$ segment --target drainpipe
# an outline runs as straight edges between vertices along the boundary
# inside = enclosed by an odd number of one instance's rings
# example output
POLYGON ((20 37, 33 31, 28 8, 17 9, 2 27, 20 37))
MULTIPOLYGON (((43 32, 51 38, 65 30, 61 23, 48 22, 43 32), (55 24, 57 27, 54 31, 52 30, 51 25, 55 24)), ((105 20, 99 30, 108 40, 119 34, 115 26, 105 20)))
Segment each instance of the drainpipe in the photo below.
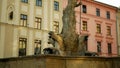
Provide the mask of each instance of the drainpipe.
POLYGON ((118 12, 119 9, 117 7, 116 19, 116 37, 117 49, 117 53, 119 57, 119 41, 118 43, 119 37, 118 39, 119 35, 118 37, 119 33, 119 30, 118 32, 119 27, 118 14, 119 10, 118 12))
POLYGON ((81 13, 82 15, 81 10, 82 1, 80 0, 80 2, 74 7, 80 7, 80 12, 79 23, 79 37, 81 33, 81 13))
MULTIPOLYGON (((116 13, 116 37, 117 49, 117 54, 119 54, 118 50, 119 52, 118 41, 118 31, 117 33, 118 29, 118 25, 117 27, 118 23, 118 20, 117 22, 118 18, 116 13)), ((118 11, 117 12, 118 14, 118 11)))
POLYGON ((79 37, 77 38, 79 38, 78 45, 81 45, 79 43, 80 43, 80 39, 81 31, 81 9, 82 1, 80 0, 80 2, 74 7, 80 7, 80 11, 79 24, 79 37))
POLYGON ((82 1, 80 0, 80 17, 79 28, 79 37, 81 33, 81 18, 82 12, 81 11, 82 1))

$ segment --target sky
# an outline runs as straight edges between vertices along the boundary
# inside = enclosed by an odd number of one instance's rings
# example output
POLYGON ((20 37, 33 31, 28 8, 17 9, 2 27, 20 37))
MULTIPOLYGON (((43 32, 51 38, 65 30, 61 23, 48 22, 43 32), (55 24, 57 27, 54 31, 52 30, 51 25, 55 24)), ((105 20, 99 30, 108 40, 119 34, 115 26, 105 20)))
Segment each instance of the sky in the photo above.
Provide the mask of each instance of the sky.
POLYGON ((120 0, 95 0, 97 1, 108 4, 113 6, 120 7, 120 0))

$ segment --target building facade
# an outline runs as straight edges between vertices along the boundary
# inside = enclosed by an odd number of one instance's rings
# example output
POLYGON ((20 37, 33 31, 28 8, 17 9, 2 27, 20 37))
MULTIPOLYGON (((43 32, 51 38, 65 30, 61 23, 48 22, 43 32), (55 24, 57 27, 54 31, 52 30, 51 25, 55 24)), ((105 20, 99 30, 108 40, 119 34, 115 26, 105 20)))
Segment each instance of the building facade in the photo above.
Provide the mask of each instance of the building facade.
MULTIPOLYGON (((43 49, 47 47, 53 47, 48 42, 48 33, 49 31, 53 31, 57 33, 60 33, 62 29, 62 13, 67 4, 67 0, 22 0, 1 0, 0 5, 0 58, 15 57, 21 56, 32 55, 43 54, 43 49)), ((86 35, 88 36, 88 40, 86 41, 86 45, 85 47, 86 51, 91 52, 96 52, 101 56, 117 56, 117 48, 116 22, 116 7, 115 7, 102 3, 92 0, 82 0, 82 4, 80 9, 80 7, 76 7, 75 9, 76 21, 76 33, 77 33, 81 35, 86 35)))
MULTIPOLYGON (((76 22, 76 32, 81 35, 86 35, 88 36, 88 40, 85 42, 87 42, 85 48, 87 53, 88 52, 95 52, 99 54, 99 56, 117 56, 117 44, 116 35, 117 37, 116 32, 116 12, 117 8, 113 6, 102 3, 97 1, 91 0, 81 0, 82 4, 81 7, 79 6, 75 8, 76 22)), ((67 4, 67 2, 69 0, 67 0, 63 2, 65 3, 64 4, 63 8, 65 8, 67 4)))
POLYGON ((51 47, 52 46, 48 44, 48 33, 49 31, 53 31, 57 33, 61 32, 62 22, 62 0, 1 0, 0 5, 0 58, 13 57, 23 56, 30 55, 43 54, 43 49, 47 47, 51 47))
POLYGON ((118 41, 117 40, 118 44, 118 54, 120 57, 120 8, 118 8, 117 15, 117 39, 118 41))

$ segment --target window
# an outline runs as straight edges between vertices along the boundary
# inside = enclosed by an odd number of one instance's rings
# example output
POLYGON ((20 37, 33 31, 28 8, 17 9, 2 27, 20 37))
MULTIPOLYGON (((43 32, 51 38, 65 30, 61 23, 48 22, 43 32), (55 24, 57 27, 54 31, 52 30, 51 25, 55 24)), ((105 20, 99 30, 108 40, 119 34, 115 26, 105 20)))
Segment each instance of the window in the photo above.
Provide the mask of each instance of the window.
POLYGON ((83 13, 87 13, 86 5, 83 5, 82 8, 83 13))
POLYGON ((12 10, 9 14, 9 19, 12 20, 13 20, 13 12, 12 10))
POLYGON ((41 54, 41 40, 35 40, 34 44, 35 44, 34 54, 36 55, 41 54))
POLYGON ((36 0, 36 6, 42 6, 42 0, 36 0))
POLYGON ((35 28, 40 29, 41 29, 41 25, 42 19, 37 17, 35 19, 35 28))
POLYGON ((101 53, 101 42, 97 42, 97 52, 101 53))
POLYGON ((101 33, 101 24, 97 24, 97 33, 101 33))
POLYGON ((111 35, 111 27, 109 26, 107 26, 107 35, 111 35))
POLYGON ((85 36, 84 41, 85 46, 83 47, 85 47, 85 51, 89 50, 88 49, 88 36, 85 36))
POLYGON ((54 25, 54 31, 55 33, 59 33, 59 22, 56 22, 55 20, 54 25))
POLYGON ((110 19, 110 12, 108 10, 106 13, 107 19, 110 19))
POLYGON ((26 38, 19 38, 19 56, 25 56, 26 54, 26 52, 27 40, 26 38))
POLYGON ((28 3, 28 0, 21 0, 21 2, 26 3, 28 3))
POLYGON ((27 15, 21 14, 20 19, 20 25, 23 26, 27 26, 27 15))
POLYGON ((55 11, 59 11, 59 2, 55 1, 54 2, 54 9, 55 11))
POLYGON ((108 43, 108 54, 111 54, 112 52, 112 50, 111 43, 108 43))
POLYGON ((96 16, 100 16, 100 9, 96 8, 96 16))
POLYGON ((87 21, 83 21, 83 25, 82 23, 83 26, 82 29, 85 31, 87 31, 87 21))

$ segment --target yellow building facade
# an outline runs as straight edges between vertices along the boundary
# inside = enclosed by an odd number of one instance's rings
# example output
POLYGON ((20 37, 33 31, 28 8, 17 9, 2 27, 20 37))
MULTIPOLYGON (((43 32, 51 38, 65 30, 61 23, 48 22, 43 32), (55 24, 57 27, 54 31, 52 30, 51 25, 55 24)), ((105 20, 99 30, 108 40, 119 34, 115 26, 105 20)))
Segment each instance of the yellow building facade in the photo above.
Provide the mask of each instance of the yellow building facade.
POLYGON ((0 58, 14 57, 30 55, 43 54, 43 49, 47 47, 51 47, 52 46, 48 44, 48 33, 49 31, 53 31, 57 33, 60 33, 62 29, 62 0, 1 0, 0 5, 0 58))
POLYGON ((118 8, 117 15, 117 36, 118 48, 118 54, 120 57, 120 8, 118 8))

